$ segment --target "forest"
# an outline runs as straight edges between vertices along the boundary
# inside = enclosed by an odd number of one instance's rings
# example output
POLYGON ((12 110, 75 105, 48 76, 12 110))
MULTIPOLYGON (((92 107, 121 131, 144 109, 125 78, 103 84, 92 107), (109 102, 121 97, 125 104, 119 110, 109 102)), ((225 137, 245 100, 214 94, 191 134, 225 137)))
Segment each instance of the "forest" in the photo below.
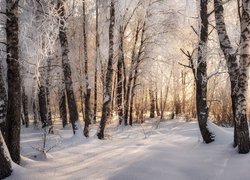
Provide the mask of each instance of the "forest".
POLYGON ((41 179, 47 178, 58 179, 171 179, 175 180, 224 179, 235 179, 244 180, 249 179, 248 174, 250 142, 249 135, 249 125, 250 111, 248 91, 250 59, 250 0, 0 0, 0 179, 14 180, 41 179))

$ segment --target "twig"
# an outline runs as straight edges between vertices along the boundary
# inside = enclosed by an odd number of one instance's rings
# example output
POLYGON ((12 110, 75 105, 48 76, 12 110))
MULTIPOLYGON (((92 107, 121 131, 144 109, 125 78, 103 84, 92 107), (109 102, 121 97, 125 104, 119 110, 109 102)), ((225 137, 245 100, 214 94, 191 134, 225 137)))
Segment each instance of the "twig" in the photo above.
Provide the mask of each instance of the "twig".
POLYGON ((191 27, 193 31, 194 31, 197 36, 198 36, 198 33, 192 25, 191 27))
POLYGON ((0 41, 0 44, 2 44, 6 46, 7 46, 7 43, 0 41))

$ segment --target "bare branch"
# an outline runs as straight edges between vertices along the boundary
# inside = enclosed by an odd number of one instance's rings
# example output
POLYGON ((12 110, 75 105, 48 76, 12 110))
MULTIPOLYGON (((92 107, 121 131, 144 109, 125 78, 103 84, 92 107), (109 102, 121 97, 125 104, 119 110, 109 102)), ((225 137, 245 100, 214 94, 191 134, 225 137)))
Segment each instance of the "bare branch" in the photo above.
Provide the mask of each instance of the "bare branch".
POLYGON ((180 47, 181 52, 189 58, 190 58, 190 53, 188 51, 186 52, 182 49, 180 47))
POLYGON ((186 65, 179 62, 178 63, 178 64, 184 67, 192 69, 193 68, 189 65, 186 65))
POLYGON ((208 80, 214 76, 217 75, 219 75, 227 73, 226 71, 220 71, 222 72, 216 71, 212 73, 207 76, 207 80, 208 80))
POLYGON ((188 65, 181 64, 183 65, 191 69, 192 69, 193 74, 196 80, 196 74, 194 65, 193 58, 192 58, 195 51, 195 49, 193 50, 191 54, 190 53, 189 51, 186 52, 182 49, 180 49, 183 54, 187 56, 189 61, 190 65, 186 66, 188 65))
POLYGON ((194 31, 197 36, 198 36, 198 33, 192 25, 191 27, 193 31, 194 31))
POLYGON ((209 31, 208 36, 212 33, 215 28, 216 30, 216 28, 213 24, 209 23, 210 26, 212 26, 212 28, 210 32, 209 31))
POLYGON ((2 44, 6 46, 7 46, 7 43, 3 42, 0 41, 0 44, 2 44))

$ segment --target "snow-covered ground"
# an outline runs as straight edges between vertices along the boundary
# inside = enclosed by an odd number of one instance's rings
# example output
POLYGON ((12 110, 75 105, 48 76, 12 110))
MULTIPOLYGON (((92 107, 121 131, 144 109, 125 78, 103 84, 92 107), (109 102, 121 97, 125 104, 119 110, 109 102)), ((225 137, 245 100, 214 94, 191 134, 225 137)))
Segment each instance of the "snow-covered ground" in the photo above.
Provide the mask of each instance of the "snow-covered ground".
POLYGON ((220 180, 224 179, 229 180, 248 180, 250 176, 249 172, 250 164, 250 154, 245 155, 241 155, 237 153, 236 149, 232 148, 232 140, 233 136, 232 129, 219 127, 209 122, 209 126, 216 136, 216 141, 208 145, 202 143, 198 128, 197 121, 186 122, 183 120, 170 120, 160 123, 156 130, 157 119, 148 120, 143 126, 124 127, 108 126, 106 133, 108 134, 107 139, 100 141, 95 137, 96 128, 92 128, 91 133, 91 137, 87 139, 83 137, 80 139, 76 137, 72 137, 71 129, 66 129, 56 130, 54 135, 48 137, 48 146, 56 145, 48 154, 47 160, 42 160, 37 149, 41 144, 41 130, 36 130, 23 128, 21 137, 22 167, 15 165, 13 174, 8 180, 18 179, 16 180, 43 179, 47 178, 54 179, 88 179, 135 180, 139 179, 146 180, 160 179, 165 180, 220 180))

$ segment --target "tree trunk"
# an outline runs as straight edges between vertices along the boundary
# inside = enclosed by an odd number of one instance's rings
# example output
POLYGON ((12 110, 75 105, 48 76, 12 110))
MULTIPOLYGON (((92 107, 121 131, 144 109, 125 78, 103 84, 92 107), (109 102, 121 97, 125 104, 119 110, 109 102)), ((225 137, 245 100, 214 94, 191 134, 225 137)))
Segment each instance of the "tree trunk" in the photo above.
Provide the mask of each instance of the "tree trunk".
POLYGON ((5 87, 5 85, 2 72, 2 65, 0 62, 0 131, 2 131, 4 136, 5 132, 5 123, 6 119, 7 105, 7 95, 5 87))
POLYGON ((231 42, 227 33, 227 31, 224 19, 224 11, 221 0, 214 0, 215 17, 216 23, 216 27, 219 39, 220 45, 221 48, 225 57, 229 74, 231 86, 231 95, 232 107, 234 123, 234 147, 236 147, 238 143, 237 142, 236 122, 235 119, 236 114, 237 98, 238 86, 237 84, 239 71, 239 67, 237 58, 236 54, 236 50, 232 48, 231 42))
POLYGON ((80 76, 79 83, 80 81, 79 86, 80 102, 80 109, 82 116, 83 122, 85 118, 84 103, 84 99, 83 88, 82 84, 83 70, 83 61, 81 55, 82 48, 80 44, 79 47, 79 70, 80 76))
POLYGON ((36 101, 34 98, 32 104, 33 115, 34 123, 34 127, 37 128, 38 126, 38 120, 37 107, 36 101))
POLYGON ((3 179, 11 175, 12 171, 13 171, 12 168, 11 160, 9 156, 9 153, 4 141, 1 131, 0 132, 0 179, 3 179))
POLYGON ((150 118, 154 118, 155 116, 155 104, 154 91, 153 93, 152 89, 149 90, 150 104, 150 118))
POLYGON ((77 129, 77 122, 79 119, 76 103, 73 88, 73 84, 71 76, 71 70, 70 63, 68 55, 69 52, 68 41, 66 33, 65 20, 66 20, 65 13, 65 9, 64 5, 65 1, 63 0, 59 0, 58 3, 58 7, 57 5, 59 16, 60 16, 59 23, 60 21, 59 33, 59 37, 62 53, 62 62, 64 75, 65 83, 65 87, 67 95, 68 108, 70 117, 70 120, 72 124, 73 133, 75 134, 77 129))
POLYGON ((39 89, 38 97, 39 103, 39 109, 40 119, 42 123, 42 128, 44 128, 48 126, 47 108, 46 101, 46 93, 44 85, 40 84, 39 89))
POLYGON ((165 99, 163 99, 163 91, 161 88, 160 101, 160 119, 163 119, 164 113, 164 108, 163 104, 165 103, 165 99))
MULTIPOLYGON (((134 98, 136 85, 137 81, 138 71, 138 67, 136 64, 134 75, 132 87, 131 92, 130 102, 129 109, 130 109, 129 112, 129 125, 132 126, 133 120, 133 112, 134 98)), ((143 107, 143 104, 142 105, 143 107)))
POLYGON ((161 101, 160 105, 161 109, 161 115, 160 119, 163 119, 164 115, 164 112, 166 107, 166 103, 168 98, 169 88, 171 86, 169 86, 171 79, 172 75, 172 71, 171 70, 169 80, 168 81, 166 90, 165 95, 163 100, 163 93, 161 89, 161 101))
POLYGON ((160 116, 160 113, 158 103, 158 92, 156 91, 158 91, 156 88, 155 97, 155 107, 157 115, 158 116, 160 116))
POLYGON ((130 125, 132 125, 133 111, 133 104, 134 100, 133 99, 135 94, 135 90, 137 81, 137 78, 139 73, 138 68, 139 70, 139 66, 141 62, 141 57, 143 52, 144 42, 145 42, 144 38, 145 32, 146 22, 144 21, 141 34, 140 44, 138 53, 136 57, 134 69, 134 71, 133 84, 131 89, 130 106, 130 117, 129 121, 130 125))
MULTIPOLYGON (((135 92, 136 78, 134 78, 132 87, 130 99, 129 112, 129 125, 132 126, 133 122, 133 112, 134 98, 135 92)), ((137 74, 136 72, 135 74, 137 74)))
POLYGON ((28 98, 25 92, 25 88, 23 85, 22 90, 22 103, 23 107, 22 105, 23 109, 24 121, 26 128, 29 127, 29 121, 28 106, 28 98))
POLYGON ((236 127, 237 137, 238 149, 239 153, 243 153, 244 154, 249 152, 249 133, 247 117, 247 100, 248 94, 247 96, 248 85, 249 67, 250 59, 249 61, 250 55, 250 24, 250 19, 249 21, 250 13, 250 7, 249 9, 250 4, 249 0, 243 0, 242 3, 242 11, 241 28, 242 26, 241 34, 240 55, 240 68, 238 80, 237 104, 236 109, 236 127))
POLYGON ((117 108, 118 114, 119 124, 122 124, 123 120, 123 93, 122 95, 123 87, 122 72, 122 68, 124 60, 123 40, 124 35, 123 28, 124 27, 120 26, 119 31, 119 52, 117 66, 117 94, 116 92, 117 108))
POLYGON ((32 111, 33 121, 34 119, 33 124, 34 128, 38 128, 38 123, 39 119, 38 108, 39 107, 38 102, 39 104, 38 98, 38 94, 36 94, 37 90, 36 91, 37 85, 36 87, 37 83, 35 80, 33 83, 32 92, 31 103, 32 107, 32 111))
POLYGON ((104 96, 102 111, 102 115, 99 128, 97 135, 99 139, 104 139, 104 131, 107 119, 108 119, 110 112, 110 104, 111 100, 112 84, 113 70, 112 66, 113 64, 114 48, 114 31, 115 19, 115 15, 114 0, 111 0, 110 11, 110 17, 109 36, 109 55, 107 68, 106 75, 105 89, 104 96))
POLYGON ((116 94, 117 80, 116 82, 117 77, 116 74, 114 74, 112 80, 113 78, 112 83, 113 81, 112 87, 112 91, 111 102, 110 117, 113 117, 114 107, 116 106, 115 102, 116 98, 115 99, 116 94))
POLYGON ((99 39, 99 0, 96 0, 96 51, 95 66, 94 85, 94 108, 93 121, 94 125, 96 123, 97 109, 97 93, 98 95, 97 88, 97 70, 98 72, 97 66, 99 55, 99 46, 100 48, 99 39))
POLYGON ((85 120, 84 133, 85 137, 89 137, 89 126, 91 123, 91 117, 90 102, 91 92, 91 88, 88 76, 88 62, 87 45, 87 40, 86 23, 87 25, 86 19, 85 4, 85 0, 83 0, 83 27, 84 45, 84 50, 85 68, 85 79, 86 83, 85 88, 86 88, 85 93, 85 120))
POLYGON ((50 96, 50 77, 51 65, 51 61, 50 56, 47 60, 47 68, 46 83, 46 100, 47 114, 47 118, 49 129, 49 133, 53 133, 53 125, 52 118, 51 107, 50 103, 51 105, 50 96))
POLYGON ((182 114, 185 114, 186 104, 186 87, 185 89, 186 83, 186 73, 182 71, 181 73, 182 77, 182 114))
POLYGON ((81 107, 80 105, 83 121, 85 118, 84 105, 84 99, 83 95, 84 97, 83 93, 83 89, 82 85, 80 85, 79 89, 80 93, 79 91, 80 95, 80 99, 81 107))
POLYGON ((14 162, 18 164, 20 163, 20 136, 21 104, 21 89, 20 68, 19 51, 18 46, 19 42, 18 31, 19 27, 18 26, 18 1, 8 0, 6 6, 7 4, 6 10, 7 20, 6 24, 7 44, 8 44, 7 49, 7 62, 8 68, 7 72, 8 80, 8 102, 12 102, 8 104, 7 112, 6 127, 6 143, 10 152, 11 157, 14 162))
POLYGON ((196 104, 198 121, 201 134, 205 143, 209 143, 213 141, 214 141, 214 137, 212 133, 209 130, 207 126, 208 115, 207 98, 207 68, 206 55, 207 51, 208 29, 208 19, 207 4, 207 0, 200 0, 200 19, 201 17, 200 27, 198 51, 198 56, 196 77, 196 104))
MULTIPOLYGON (((179 94, 179 90, 177 93, 177 90, 176 90, 173 92, 174 102, 173 117, 174 119, 175 115, 174 117, 175 114, 176 116, 180 114, 181 112, 181 106, 179 94)), ((179 79, 177 78, 180 78, 175 76, 177 76, 176 73, 173 73, 173 85, 174 89, 176 89, 178 88, 178 83, 179 79)))
POLYGON ((62 121, 63 128, 67 125, 68 121, 67 120, 67 115, 66 100, 66 95, 64 90, 59 90, 59 107, 60 117, 62 121))
POLYGON ((138 41, 140 29, 139 22, 138 24, 135 35, 135 39, 132 52, 131 61, 131 65, 129 75, 127 87, 126 94, 124 110, 125 111, 124 114, 124 122, 126 126, 127 124, 129 112, 129 104, 131 100, 131 88, 133 79, 134 69, 136 58, 135 60, 136 52, 136 46, 138 41))
MULTIPOLYGON (((127 80, 126 69, 126 65, 124 57, 124 49, 122 53, 123 53, 122 70, 123 68, 123 77, 122 82, 123 80, 123 94, 122 98, 125 99, 126 97, 126 93, 127 95, 126 91, 127 91, 126 85, 127 87, 127 80)), ((125 30, 124 31, 125 33, 125 30)), ((123 35, 124 37, 124 34, 123 35)))

